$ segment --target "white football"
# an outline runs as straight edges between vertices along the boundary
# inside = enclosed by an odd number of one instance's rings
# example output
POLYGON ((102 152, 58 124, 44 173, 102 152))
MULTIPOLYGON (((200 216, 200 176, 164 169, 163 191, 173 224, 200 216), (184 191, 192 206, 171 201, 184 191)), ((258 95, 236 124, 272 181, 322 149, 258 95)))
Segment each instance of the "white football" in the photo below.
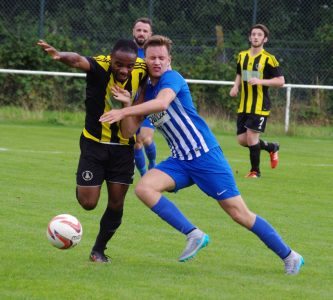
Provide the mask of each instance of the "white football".
POLYGON ((71 215, 67 214, 61 214, 52 218, 48 225, 47 230, 47 237, 51 244, 56 247, 60 249, 69 249, 74 247, 80 242, 82 237, 83 231, 81 224, 77 218, 71 215))

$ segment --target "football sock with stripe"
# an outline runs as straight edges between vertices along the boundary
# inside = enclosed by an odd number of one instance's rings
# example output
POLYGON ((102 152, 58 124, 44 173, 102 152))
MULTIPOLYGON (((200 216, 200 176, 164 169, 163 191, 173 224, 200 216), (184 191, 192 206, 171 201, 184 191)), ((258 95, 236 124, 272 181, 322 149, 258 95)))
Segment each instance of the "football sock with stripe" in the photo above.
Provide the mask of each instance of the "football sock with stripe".
POLYGON ((256 218, 255 222, 252 228, 251 227, 251 231, 259 237, 265 244, 265 245, 278 255, 281 259, 283 259, 287 257, 291 251, 290 247, 283 241, 281 237, 275 229, 266 220, 261 217, 257 215, 256 218))
POLYGON ((161 218, 165 221, 170 225, 182 233, 187 234, 192 231, 196 228, 182 213, 173 203, 164 196, 161 196, 160 200, 150 209, 154 212, 161 218))

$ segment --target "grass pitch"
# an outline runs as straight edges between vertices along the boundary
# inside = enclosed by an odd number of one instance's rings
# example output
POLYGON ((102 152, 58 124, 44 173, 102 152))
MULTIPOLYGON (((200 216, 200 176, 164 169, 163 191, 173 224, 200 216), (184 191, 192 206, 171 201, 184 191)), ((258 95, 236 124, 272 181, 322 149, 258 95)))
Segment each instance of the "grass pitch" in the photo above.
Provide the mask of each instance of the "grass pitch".
MULTIPOLYGON (((99 220, 106 206, 106 190, 104 189, 97 209, 87 212, 80 207, 75 198, 75 175, 79 153, 78 143, 81 127, 14 124, 0 123, 0 204, 1 259, 0 290, 1 299, 332 299, 333 240, 333 139, 274 136, 266 139, 281 142, 280 165, 274 170, 269 169, 269 157, 266 152, 261 155, 262 178, 255 180, 243 178, 249 169, 248 150, 237 145, 234 135, 216 134, 233 170, 241 192, 249 207, 273 224, 290 246, 304 256, 305 264, 299 276, 286 276, 283 272, 283 264, 276 255, 266 248, 256 236, 232 222, 213 200, 194 187, 168 195, 194 223, 210 235, 212 242, 191 261, 184 263, 176 262, 185 245, 185 238, 166 224, 136 199, 132 186, 127 196, 123 224, 109 245, 107 252, 113 260, 110 265, 100 265, 88 262, 88 257, 99 226, 99 220), (59 250, 51 246, 46 237, 47 222, 54 216, 61 213, 69 213, 78 217, 84 228, 83 240, 76 248, 69 250, 59 250)), ((159 161, 169 155, 166 143, 156 134, 159 161)))

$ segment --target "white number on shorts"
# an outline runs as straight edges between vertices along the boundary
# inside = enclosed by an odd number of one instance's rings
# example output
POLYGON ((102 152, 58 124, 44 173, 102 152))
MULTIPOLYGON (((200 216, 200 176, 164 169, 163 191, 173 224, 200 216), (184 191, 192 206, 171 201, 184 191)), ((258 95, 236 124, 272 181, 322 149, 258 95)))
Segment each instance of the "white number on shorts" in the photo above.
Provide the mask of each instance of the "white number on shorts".
POLYGON ((265 119, 264 117, 260 117, 260 121, 258 129, 261 129, 265 119))

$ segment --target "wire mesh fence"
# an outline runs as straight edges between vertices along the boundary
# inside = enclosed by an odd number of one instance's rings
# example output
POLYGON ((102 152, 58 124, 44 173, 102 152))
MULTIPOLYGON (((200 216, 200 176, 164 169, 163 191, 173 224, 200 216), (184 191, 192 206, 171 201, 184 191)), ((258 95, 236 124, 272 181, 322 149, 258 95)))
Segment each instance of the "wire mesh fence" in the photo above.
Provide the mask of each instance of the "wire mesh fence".
MULTIPOLYGON (((108 0, 60 0, 56 1, 42 0, 2 0, 0 4, 0 68, 43 70, 68 71, 66 67, 49 61, 42 57, 35 44, 39 38, 43 38, 61 50, 78 52, 84 55, 92 55, 109 53, 115 41, 120 38, 132 38, 132 24, 139 17, 148 17, 152 19, 154 33, 165 35, 173 40, 173 64, 186 78, 217 80, 233 80, 235 76, 236 58, 237 52, 249 48, 247 33, 253 23, 262 23, 267 25, 271 33, 265 48, 276 56, 280 62, 287 83, 333 85, 333 3, 329 0, 279 0, 209 0, 205 1, 185 0, 138 0, 134 1, 108 0)), ((30 88, 34 85, 33 80, 22 79, 18 86, 12 86, 17 79, 9 81, 1 76, 0 80, 4 86, 11 86, 12 93, 30 88)), ((72 85, 68 98, 72 101, 78 96, 82 102, 82 94, 78 93, 81 87, 77 85, 75 79, 69 83, 67 78, 66 86, 72 85)), ((311 92, 296 91, 294 96, 311 102, 313 97, 311 92)), ((324 93, 325 105, 333 111, 333 97, 328 93, 324 93)), ((51 86, 58 89, 60 94, 66 94, 62 82, 51 86)), ((0 104, 4 104, 9 92, 0 96, 0 104)), ((32 88, 33 92, 38 94, 41 86, 32 88)), ((217 97, 227 96, 225 91, 217 97)), ((212 98, 208 92, 207 101, 212 98)))
MULTIPOLYGON (((55 35, 62 35, 72 40, 74 49, 79 52, 86 50, 97 52, 109 51, 117 38, 124 37, 131 37, 132 24, 137 17, 148 16, 154 21, 154 32, 169 36, 174 42, 174 56, 181 58, 176 62, 188 73, 188 67, 185 63, 182 67, 182 61, 187 58, 185 62, 193 62, 193 58, 201 54, 206 47, 220 47, 222 54, 218 63, 232 62, 237 52, 247 47, 247 32, 252 23, 263 23, 267 25, 271 32, 270 40, 266 47, 279 58, 284 68, 287 81, 292 83, 323 84, 331 85, 333 81, 332 71, 333 57, 333 5, 331 0, 304 0, 292 1, 256 0, 252 1, 246 0, 230 1, 212 0, 206 1, 180 0, 156 1, 152 0, 142 1, 60 0, 56 1, 42 0, 2 0, 0 5, 1 27, 0 38, 10 33, 20 39, 20 34, 27 29, 37 38, 51 38, 55 35)), ((217 63, 213 61, 206 63, 217 63)))

